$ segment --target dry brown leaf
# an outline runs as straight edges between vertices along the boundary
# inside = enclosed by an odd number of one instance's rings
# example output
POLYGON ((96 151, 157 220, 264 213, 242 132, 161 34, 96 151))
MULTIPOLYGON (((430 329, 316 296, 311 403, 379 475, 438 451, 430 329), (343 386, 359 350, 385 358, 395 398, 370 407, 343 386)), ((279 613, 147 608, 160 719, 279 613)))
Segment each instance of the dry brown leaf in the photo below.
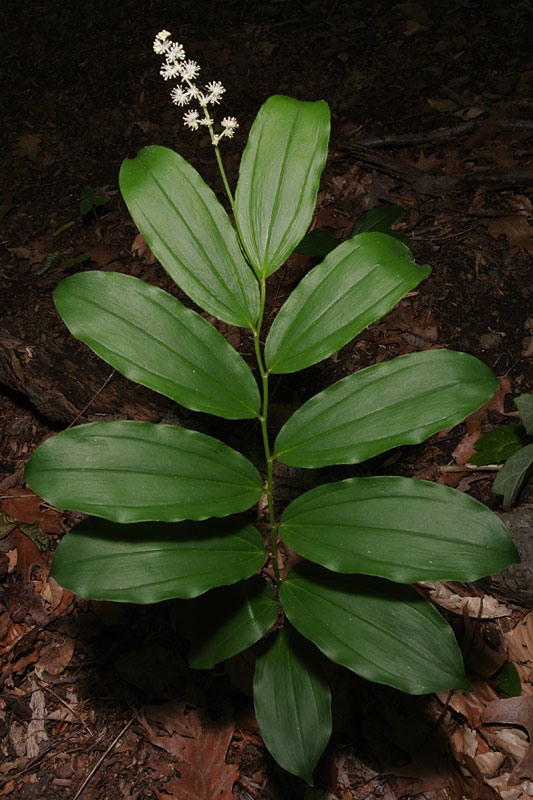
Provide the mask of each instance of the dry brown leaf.
POLYGON ((475 443, 481 438, 481 433, 479 430, 472 433, 466 433, 462 438, 451 454, 456 463, 461 465, 467 463, 476 451, 475 443))
POLYGON ((42 140, 39 135, 31 134, 28 133, 21 136, 16 140, 16 149, 20 155, 24 156, 34 161, 38 160, 40 153, 40 144, 42 140))
POLYGON ((471 728, 476 728, 480 725, 481 715, 487 704, 500 698, 494 688, 485 680, 479 679, 475 676, 470 676, 470 682, 474 689, 473 693, 460 690, 455 690, 449 698, 449 692, 443 692, 436 694, 443 705, 447 704, 454 710, 465 718, 471 728))
POLYGON ((429 588, 430 600, 440 607, 450 612, 474 618, 491 619, 512 615, 512 610, 490 595, 476 596, 464 596, 456 593, 443 583, 421 582, 422 587, 429 588), (483 600, 483 604, 481 608, 481 600, 483 600))
POLYGON ((508 640, 508 652, 509 658, 515 665, 522 681, 523 689, 523 693, 528 694, 533 694, 533 612, 531 612, 515 627, 508 640))
POLYGON ((16 488, 8 490, 0 505, 0 509, 15 519, 28 524, 38 523, 45 533, 61 533, 66 531, 62 521, 64 516, 61 512, 46 506, 41 498, 28 488, 16 488))
POLYGON ((119 246, 102 245, 93 245, 89 251, 91 260, 99 266, 104 266, 118 259, 120 255, 121 249, 119 246))
MULTIPOLYGON (((176 706, 177 715, 171 724, 176 726, 177 722, 188 733, 184 735, 177 733, 167 737, 148 737, 149 742, 164 749, 179 761, 180 779, 172 782, 171 789, 177 800, 233 800, 232 786, 240 775, 235 766, 226 763, 226 754, 232 738, 236 723, 222 718, 215 722, 203 718, 196 709, 186 709, 184 703, 182 707, 181 722, 178 718, 180 712, 176 706)), ((167 783, 164 788, 169 788, 167 783)))
POLYGON ((407 0, 394 6, 407 18, 418 22, 420 25, 429 26, 431 23, 427 10, 419 4, 410 0, 407 0))
POLYGON ((42 679, 45 673, 52 675, 60 675, 71 660, 74 652, 75 640, 67 635, 55 634, 52 639, 43 646, 40 652, 39 660, 35 668, 38 677, 42 679))
POLYGON ((503 217, 489 221, 486 225, 489 232, 494 239, 498 239, 504 234, 508 239, 511 251, 511 255, 522 250, 533 255, 533 227, 529 225, 526 217, 521 215, 503 217))
POLYGON ((518 737, 518 731, 514 732, 514 739, 510 739, 511 730, 507 728, 498 732, 500 741, 505 741, 508 747, 514 746, 514 750, 512 754, 514 758, 521 758, 511 774, 511 780, 518 784, 523 780, 533 780, 533 696, 523 696, 502 699, 489 703, 482 714, 482 720, 485 725, 503 724, 507 726, 513 725, 520 729, 525 729, 529 736, 529 745, 526 741, 526 751, 516 743, 523 737, 518 737))

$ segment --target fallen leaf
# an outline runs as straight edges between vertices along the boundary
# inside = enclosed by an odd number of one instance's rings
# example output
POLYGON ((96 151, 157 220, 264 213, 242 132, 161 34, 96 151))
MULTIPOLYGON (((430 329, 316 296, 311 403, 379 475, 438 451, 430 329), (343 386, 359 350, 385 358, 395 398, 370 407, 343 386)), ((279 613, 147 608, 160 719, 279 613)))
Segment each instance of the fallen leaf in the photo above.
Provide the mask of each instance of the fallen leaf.
POLYGON ((42 140, 40 136, 33 134, 25 134, 16 139, 16 149, 20 155, 24 156, 34 161, 38 160, 40 152, 40 144, 42 140))
POLYGON ((118 246, 99 245, 95 245, 90 248, 90 259, 99 266, 104 266, 118 259, 122 249, 118 246))
POLYGON ((418 22, 420 25, 429 26, 431 22, 426 9, 418 3, 407 0, 394 6, 407 18, 418 22))
POLYGON ((476 451, 475 443, 481 438, 481 432, 478 430, 472 433, 466 433, 462 438, 451 454, 456 464, 466 464, 476 451))
POLYGON ((449 99, 439 98, 434 99, 426 98, 427 102, 433 109, 442 113, 449 113, 454 111, 458 108, 457 104, 453 101, 449 99))
POLYGON ((533 612, 529 612, 525 618, 514 628, 508 640, 508 652, 509 658, 515 665, 520 675, 523 685, 523 693, 529 694, 533 694, 533 612))
POLYGON ((203 729, 198 734, 196 738, 185 740, 184 758, 186 763, 181 763, 179 769, 181 776, 177 797, 181 800, 233 800, 233 794, 232 789, 235 782, 239 777, 239 773, 235 765, 227 764, 225 759, 228 748, 231 742, 235 726, 233 722, 226 720, 220 720, 216 722, 209 721, 204 723, 203 729))
POLYGON ((75 640, 67 635, 55 634, 41 649, 38 663, 36 665, 35 670, 39 678, 43 678, 44 673, 57 676, 61 674, 71 661, 74 652, 75 640))
POLYGON ((41 498, 28 488, 16 488, 8 490, 0 506, 3 511, 15 519, 28 524, 38 523, 45 533, 63 533, 66 529, 62 521, 64 515, 60 512, 46 506, 41 498))
MULTIPOLYGON (((514 725, 525 729, 529 736, 529 744, 525 752, 511 773, 511 782, 519 783, 523 780, 533 780, 533 696, 522 696, 499 700, 489 703, 482 714, 482 720, 485 725, 503 724, 507 726, 514 725)), ((509 736, 510 730, 500 731, 500 738, 505 734, 509 736)), ((520 748, 516 753, 515 758, 521 754, 520 748)))
POLYGON ((529 254, 533 254, 533 227, 529 225, 526 217, 521 215, 507 216, 492 220, 486 223, 486 227, 493 238, 497 239, 504 235, 507 237, 510 247, 511 255, 517 252, 523 250, 529 254))

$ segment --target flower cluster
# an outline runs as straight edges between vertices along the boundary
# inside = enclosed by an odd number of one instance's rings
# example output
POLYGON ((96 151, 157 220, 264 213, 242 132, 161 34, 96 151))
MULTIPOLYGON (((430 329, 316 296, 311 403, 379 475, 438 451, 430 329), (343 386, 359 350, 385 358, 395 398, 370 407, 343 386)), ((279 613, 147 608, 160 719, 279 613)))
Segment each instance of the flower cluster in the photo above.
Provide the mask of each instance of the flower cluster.
POLYGON ((235 117, 224 117, 221 122, 222 132, 214 135, 212 128, 214 121, 209 111, 209 106, 216 105, 220 102, 225 90, 222 84, 217 81, 208 82, 201 90, 194 82, 200 71, 200 67, 196 61, 186 59, 184 47, 170 39, 171 34, 165 30, 161 30, 156 36, 153 47, 156 54, 164 56, 165 60, 161 68, 160 73, 165 80, 178 80, 178 85, 171 90, 171 97, 174 104, 183 107, 195 101, 201 107, 203 117, 197 109, 188 110, 183 116, 184 124, 192 130, 197 130, 202 124, 209 128, 213 144, 216 145, 225 136, 231 139, 239 125, 235 117))

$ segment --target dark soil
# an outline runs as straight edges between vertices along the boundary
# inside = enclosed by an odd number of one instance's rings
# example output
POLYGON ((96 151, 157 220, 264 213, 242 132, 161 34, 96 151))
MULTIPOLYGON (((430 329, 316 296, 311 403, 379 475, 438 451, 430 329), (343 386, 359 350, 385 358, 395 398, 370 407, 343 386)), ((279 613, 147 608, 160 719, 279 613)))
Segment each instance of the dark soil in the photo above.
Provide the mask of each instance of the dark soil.
MULTIPOLYGON (((73 423, 122 418, 181 421, 201 429, 205 422, 121 378, 69 335, 54 309, 51 292, 72 271, 99 269, 128 273, 165 288, 187 302, 139 239, 117 187, 121 161, 150 143, 172 147, 193 164, 225 203, 221 182, 207 135, 187 131, 159 73, 160 59, 151 51, 154 34, 166 27, 201 66, 204 80, 221 80, 226 88, 222 111, 239 119, 238 135, 222 147, 230 183, 234 186, 248 129, 261 104, 273 93, 329 102, 332 113, 332 138, 313 225, 345 238, 365 210, 397 203, 405 209, 395 228, 413 239, 417 263, 430 263, 433 274, 391 312, 324 363, 274 384, 274 424, 279 424, 285 409, 359 368, 404 353, 440 346, 465 351, 483 360, 500 378, 500 392, 484 413, 416 448, 404 448, 370 467, 450 484, 497 508, 499 499, 490 491, 494 473, 465 467, 479 433, 516 420, 512 397, 533 390, 533 206, 532 7, 530 1, 402 3, 243 1, 94 3, 4 0, 0 12, 0 41, 3 63, 0 213, 0 309, 0 488, 1 492, 0 567, 7 583, 0 614, 4 661, 0 705, 0 796, 18 798, 147 798, 302 799, 533 797, 533 757, 519 775, 511 772, 526 751, 483 736, 482 709, 498 696, 485 660, 505 663, 519 634, 533 655, 531 615, 511 597, 508 616, 446 612, 463 642, 475 642, 479 659, 469 659, 476 686, 475 698, 410 698, 337 671, 331 675, 337 687, 335 734, 317 770, 317 789, 307 788, 274 765, 259 736, 249 695, 253 661, 245 655, 212 672, 188 670, 185 645, 176 632, 173 606, 142 608, 81 601, 47 580, 47 567, 59 537, 76 520, 35 501, 23 483, 24 464, 45 437, 73 423), (107 203, 81 219, 79 203, 85 185, 106 196, 107 203), (421 134, 422 144, 397 144, 392 136, 421 134), (209 769, 219 777, 215 794, 202 783, 209 769)), ((268 322, 313 262, 295 254, 270 280, 268 322)), ((219 326, 246 359, 251 342, 238 329, 219 326)), ((525 655, 521 673, 526 701, 533 693, 525 655)), ((452 586, 449 591, 465 597, 482 594, 476 587, 452 586)), ((218 422, 213 433, 231 441, 235 434, 218 422)), ((533 488, 526 484, 520 502, 533 500, 533 488)))

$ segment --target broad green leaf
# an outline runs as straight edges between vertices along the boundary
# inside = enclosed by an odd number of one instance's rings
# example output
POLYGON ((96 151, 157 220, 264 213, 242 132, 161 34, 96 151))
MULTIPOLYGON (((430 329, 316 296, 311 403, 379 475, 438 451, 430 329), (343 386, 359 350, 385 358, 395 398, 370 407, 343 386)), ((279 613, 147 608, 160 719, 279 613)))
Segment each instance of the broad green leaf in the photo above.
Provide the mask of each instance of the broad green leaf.
POLYGON ((77 274, 63 281, 53 293, 58 311, 71 332, 116 369, 130 379, 163 394, 190 409, 233 419, 257 417, 260 409, 260 395, 253 375, 243 360, 221 334, 200 315, 184 306, 169 294, 136 278, 118 273, 93 271, 77 274))
POLYGON ((524 393, 515 398, 514 402, 520 413, 522 423, 527 433, 533 436, 533 394, 524 393))
POLYGON ((500 695, 504 697, 520 697, 522 694, 522 686, 520 676, 516 667, 512 662, 506 662, 501 668, 494 677, 500 695))
POLYGON ((226 213, 214 194, 195 169, 176 153, 166 147, 153 146, 142 149, 135 159, 123 161, 119 179, 121 191, 132 217, 150 248, 176 283, 204 310, 227 323, 252 328, 259 313, 259 291, 255 277, 242 256, 235 232, 226 213))
POLYGON ((64 537, 57 548, 52 563, 51 574, 59 584, 84 598, 144 604, 154 603, 173 598, 192 598, 214 587, 232 583, 248 577, 262 567, 265 557, 263 542, 259 532, 242 517, 232 517, 222 520, 212 520, 200 522, 119 524, 89 517, 64 537))
POLYGON ((261 476, 248 459, 238 452, 214 438, 198 432, 174 426, 131 421, 118 421, 86 424, 60 433, 44 442, 31 457, 26 468, 25 479, 38 494, 54 506, 96 515, 121 523, 155 520, 173 522, 187 519, 202 520, 212 516, 221 517, 245 510, 257 502, 262 492, 261 476))
POLYGON ((302 778, 312 786, 312 773, 330 737, 332 726, 330 689, 320 670, 315 649, 290 626, 286 626, 267 639, 265 651, 257 658, 253 689, 255 711, 262 738, 269 751, 280 765, 289 772, 302 778))
POLYGON ((518 559, 516 550, 506 527, 493 512, 469 496, 447 486, 401 477, 377 477, 373 478, 354 478, 317 487, 295 499, 283 512, 279 529, 280 537, 297 553, 334 571, 344 573, 364 573, 403 583, 444 580, 471 581, 499 571, 518 559))
POLYGON ((391 226, 401 215, 403 211, 402 207, 397 205, 393 205, 385 208, 374 208, 364 213, 355 223, 350 234, 350 238, 365 232, 377 232, 388 233, 391 226))
POLYGON ((479 466, 496 463, 500 463, 506 460, 514 453, 521 449, 526 442, 526 437, 522 426, 504 426, 495 429, 484 435, 475 443, 476 453, 469 458, 469 463, 479 466))
POLYGON ((381 233, 364 233, 341 244, 305 276, 284 304, 276 317, 266 340, 265 351, 266 365, 272 373, 284 373, 298 371, 327 357, 338 350, 370 324, 384 315, 410 290, 430 274, 430 266, 419 266, 414 263, 409 249, 388 235, 381 233))
POLYGON ((292 415, 282 428, 275 442, 275 457, 287 464, 311 468, 329 465, 358 463, 400 445, 417 444, 438 431, 455 425, 490 399, 497 386, 497 381, 490 369, 469 354, 445 350, 433 350, 413 353, 371 366, 345 378, 313 397, 292 415))
POLYGON ((331 659, 369 680, 389 685, 411 694, 420 694, 458 688, 467 690, 471 688, 465 676, 460 651, 451 629, 434 607, 411 587, 368 576, 335 574, 311 563, 304 563, 292 569, 287 578, 280 586, 279 597, 287 617, 300 633, 313 642, 331 659))
MULTIPOLYGON (((218 663, 234 656, 254 644, 265 635, 275 622, 278 612, 278 606, 273 596, 272 587, 265 580, 257 575, 248 580, 239 582, 232 586, 215 589, 194 600, 181 604, 178 609, 177 625, 180 630, 191 642, 191 648, 188 659, 191 666, 196 669, 210 669, 218 663)), ((265 558, 264 548, 262 545, 262 560, 259 567, 263 565, 265 558)))
POLYGON ((262 277, 268 276, 280 267, 302 239, 310 224, 315 208, 318 187, 326 159, 330 128, 329 108, 325 102, 306 102, 283 96, 272 96, 262 106, 252 126, 242 158, 235 198, 236 215, 239 222, 239 230, 247 253, 258 275, 262 277))
POLYGON ((503 495, 502 503, 502 507, 506 509, 510 508, 516 500, 528 476, 533 468, 533 444, 529 444, 524 447, 509 457, 501 469, 497 474, 492 487, 492 491, 496 494, 503 495))
POLYGON ((295 252, 304 255, 314 258, 323 258, 326 256, 341 243, 339 239, 329 232, 324 230, 316 229, 305 235, 295 249, 295 252))

